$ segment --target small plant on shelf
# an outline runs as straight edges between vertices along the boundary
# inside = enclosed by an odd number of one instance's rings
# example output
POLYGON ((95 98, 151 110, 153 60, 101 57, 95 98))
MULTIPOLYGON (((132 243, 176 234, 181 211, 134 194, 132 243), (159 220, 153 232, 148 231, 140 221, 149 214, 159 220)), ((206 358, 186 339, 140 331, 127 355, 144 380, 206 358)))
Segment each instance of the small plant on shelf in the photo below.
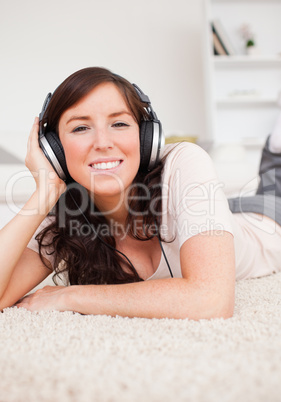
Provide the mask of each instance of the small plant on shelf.
POLYGON ((245 42, 246 53, 250 55, 251 54, 256 54, 258 53, 258 49, 257 49, 254 35, 249 25, 250 24, 242 24, 240 27, 239 31, 242 38, 245 42))

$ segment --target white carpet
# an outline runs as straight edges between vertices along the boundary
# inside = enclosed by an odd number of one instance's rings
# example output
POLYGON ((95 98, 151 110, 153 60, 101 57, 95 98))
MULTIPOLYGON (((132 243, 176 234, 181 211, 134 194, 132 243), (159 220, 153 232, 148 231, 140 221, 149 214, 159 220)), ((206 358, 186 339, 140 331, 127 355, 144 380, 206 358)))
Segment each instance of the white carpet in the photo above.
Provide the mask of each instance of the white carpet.
POLYGON ((31 313, 23 309, 7 308, 0 316, 0 402, 42 402, 46 401, 113 402, 153 402, 173 401, 208 402, 281 402, 281 273, 268 277, 237 282, 235 317, 227 320, 217 319, 208 321, 140 319, 103 316, 85 316, 68 312, 31 313))

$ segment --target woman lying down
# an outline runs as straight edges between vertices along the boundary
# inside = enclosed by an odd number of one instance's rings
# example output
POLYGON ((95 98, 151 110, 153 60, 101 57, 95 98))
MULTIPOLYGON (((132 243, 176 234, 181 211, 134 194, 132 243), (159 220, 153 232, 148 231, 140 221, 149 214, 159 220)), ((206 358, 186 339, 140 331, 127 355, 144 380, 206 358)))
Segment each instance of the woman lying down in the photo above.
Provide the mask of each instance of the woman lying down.
POLYGON ((15 305, 33 311, 47 310, 72 311, 84 314, 101 314, 134 317, 207 319, 219 317, 228 318, 233 315, 235 299, 235 283, 237 279, 261 277, 281 270, 280 246, 281 242, 281 179, 280 174, 281 148, 278 144, 278 136, 270 136, 263 151, 260 173, 261 179, 257 196, 227 200, 208 154, 197 145, 186 143, 163 146, 164 141, 161 124, 147 96, 135 85, 103 68, 86 68, 71 75, 47 98, 39 117, 35 119, 29 138, 26 164, 36 181, 36 189, 22 209, 0 232, 0 309, 15 305), (65 278, 68 286, 47 286, 27 296, 23 297, 52 272, 55 280, 59 277, 65 278))

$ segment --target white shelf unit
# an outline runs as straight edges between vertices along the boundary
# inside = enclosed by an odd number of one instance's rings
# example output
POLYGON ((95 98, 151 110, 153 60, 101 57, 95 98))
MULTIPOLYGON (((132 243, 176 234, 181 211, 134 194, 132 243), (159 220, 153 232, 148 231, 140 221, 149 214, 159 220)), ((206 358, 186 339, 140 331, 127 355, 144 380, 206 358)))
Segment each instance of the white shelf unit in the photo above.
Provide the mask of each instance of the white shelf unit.
POLYGON ((202 140, 216 144, 229 143, 247 144, 252 143, 262 143, 266 137, 271 131, 280 109, 276 103, 281 92, 281 0, 205 0, 205 13, 204 60, 205 72, 206 128, 202 140), (211 26, 212 19, 219 19, 236 51, 236 55, 228 56, 214 56, 211 26), (249 24, 250 28, 254 32, 256 41, 260 54, 256 56, 247 56, 244 43, 239 33, 239 28, 245 23, 249 24))

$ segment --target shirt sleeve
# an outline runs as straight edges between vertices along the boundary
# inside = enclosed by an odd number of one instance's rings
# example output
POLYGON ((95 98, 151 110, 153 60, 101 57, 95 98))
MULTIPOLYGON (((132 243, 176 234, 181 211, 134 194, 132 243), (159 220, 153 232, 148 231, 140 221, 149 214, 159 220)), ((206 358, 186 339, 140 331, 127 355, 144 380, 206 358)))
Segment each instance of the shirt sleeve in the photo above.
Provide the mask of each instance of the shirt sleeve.
MULTIPOLYGON (((172 234, 178 238, 180 247, 188 239, 197 234, 208 231, 214 231, 218 232, 227 231, 233 234, 232 223, 232 218, 226 197, 223 191, 223 184, 218 180, 213 163, 210 157, 203 149, 196 145, 191 143, 181 143, 176 145, 167 157, 163 174, 162 190, 163 200, 162 205, 163 211, 163 218, 162 223, 166 224, 170 230, 172 224, 172 234)), ((163 229, 161 226, 161 233, 163 229)))
MULTIPOLYGON (((51 224, 54 219, 53 217, 47 216, 41 224, 37 229, 26 247, 38 253, 39 255, 39 245, 37 240, 36 239, 37 234, 41 232, 41 230, 42 230, 50 224, 51 224)), ((48 253, 46 248, 41 248, 42 256, 48 260, 51 264, 51 265, 54 269, 54 255, 48 253)), ((48 234, 44 241, 50 242, 53 239, 48 234)))

